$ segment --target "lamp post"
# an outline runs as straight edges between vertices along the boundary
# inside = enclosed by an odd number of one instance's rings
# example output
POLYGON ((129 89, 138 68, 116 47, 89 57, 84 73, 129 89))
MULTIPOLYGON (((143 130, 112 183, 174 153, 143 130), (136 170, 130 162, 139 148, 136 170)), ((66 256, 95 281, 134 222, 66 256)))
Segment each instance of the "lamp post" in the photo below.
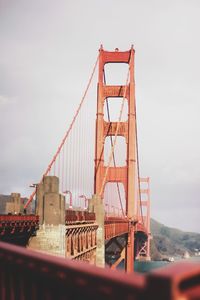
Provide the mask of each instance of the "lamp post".
POLYGON ((31 184, 30 183, 29 187, 34 188, 38 187, 37 186, 37 184, 35 183, 31 184))
POLYGON ((88 209, 87 208, 87 204, 88 200, 86 196, 84 195, 80 195, 79 198, 81 198, 85 200, 85 205, 84 210, 88 209))
POLYGON ((69 208, 72 209, 72 192, 68 190, 67 190, 64 192, 62 193, 69 194, 70 195, 69 202, 69 208))
MULTIPOLYGON (((32 188, 33 188, 37 191, 37 188, 38 184, 34 183, 32 184, 30 184, 29 187, 32 188)), ((36 194, 34 206, 36 207, 33 208, 36 214, 37 200, 37 193, 36 194)), ((27 209, 25 208, 24 207, 23 213, 26 214, 27 213, 27 209)), ((33 198, 34 200, 34 197, 33 198)))

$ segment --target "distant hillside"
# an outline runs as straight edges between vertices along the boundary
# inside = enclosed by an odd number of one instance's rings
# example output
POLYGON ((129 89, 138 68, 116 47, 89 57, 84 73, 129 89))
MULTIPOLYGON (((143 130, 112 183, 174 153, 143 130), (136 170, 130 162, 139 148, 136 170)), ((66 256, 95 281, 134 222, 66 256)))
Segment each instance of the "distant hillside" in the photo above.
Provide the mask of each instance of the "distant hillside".
POLYGON ((200 234, 196 233, 186 232, 173 228, 168 227, 152 219, 151 220, 151 231, 153 238, 151 241, 151 251, 152 259, 155 260, 170 256, 181 256, 187 251, 192 255, 194 255, 195 249, 200 249, 200 234))

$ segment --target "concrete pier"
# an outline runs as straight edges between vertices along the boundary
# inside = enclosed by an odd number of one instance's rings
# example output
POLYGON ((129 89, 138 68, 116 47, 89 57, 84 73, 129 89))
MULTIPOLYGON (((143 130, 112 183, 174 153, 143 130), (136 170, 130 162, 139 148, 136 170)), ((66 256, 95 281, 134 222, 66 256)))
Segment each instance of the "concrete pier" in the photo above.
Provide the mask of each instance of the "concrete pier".
POLYGON ((55 255, 65 257, 65 250, 66 246, 65 237, 65 199, 63 195, 59 194, 59 181, 58 177, 54 176, 45 176, 42 183, 37 185, 36 200, 36 214, 39 215, 40 221, 40 227, 37 232, 37 236, 30 239, 28 247, 29 248, 44 252, 55 255))

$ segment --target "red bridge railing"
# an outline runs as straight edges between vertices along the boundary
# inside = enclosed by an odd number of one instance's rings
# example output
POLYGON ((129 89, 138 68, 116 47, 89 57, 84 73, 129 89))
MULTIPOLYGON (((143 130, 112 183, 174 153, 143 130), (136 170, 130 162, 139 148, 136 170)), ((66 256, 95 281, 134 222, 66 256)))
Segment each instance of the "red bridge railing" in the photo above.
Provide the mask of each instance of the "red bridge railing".
POLYGON ((26 300, 34 300, 38 299, 53 300, 85 299, 90 300, 98 299, 107 300, 117 299, 124 300, 145 300, 149 299, 176 300, 184 299, 195 300, 200 299, 200 264, 188 263, 176 264, 172 264, 168 267, 159 270, 146 276, 136 275, 138 274, 128 275, 119 271, 114 271, 107 269, 100 269, 88 264, 69 260, 43 254, 8 244, 0 243, 0 300, 15 300, 19 299, 26 300))
POLYGON ((9 237, 9 235, 12 235, 24 232, 31 232, 37 230, 39 226, 39 216, 35 215, 0 215, 0 238, 5 236, 9 237))
POLYGON ((69 209, 65 211, 65 219, 66 225, 77 223, 84 223, 95 222, 96 219, 95 214, 95 213, 85 211, 81 211, 71 210, 69 209))
POLYGON ((0 215, 0 224, 3 223, 8 222, 6 223, 11 222, 39 222, 39 216, 35 215, 0 215))
POLYGON ((105 240, 108 240, 114 237, 125 234, 129 232, 129 221, 127 218, 113 217, 106 217, 105 220, 105 240))

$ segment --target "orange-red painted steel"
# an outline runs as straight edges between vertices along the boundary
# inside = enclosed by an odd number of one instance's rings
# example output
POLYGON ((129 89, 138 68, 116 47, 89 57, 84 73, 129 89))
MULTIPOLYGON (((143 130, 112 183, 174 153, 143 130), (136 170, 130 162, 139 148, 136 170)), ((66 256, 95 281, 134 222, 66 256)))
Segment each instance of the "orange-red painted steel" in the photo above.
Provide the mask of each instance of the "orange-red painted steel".
MULTIPOLYGON (((51 170, 52 167, 56 161, 60 153, 63 148, 66 141, 76 121, 77 116, 78 116, 84 102, 90 86, 95 73, 96 68, 98 63, 99 57, 100 56, 98 56, 94 66, 90 77, 84 93, 80 103, 76 112, 69 127, 58 148, 56 152, 46 170, 42 176, 40 180, 40 184, 42 182, 44 177, 48 175, 51 170)), ((33 199, 36 194, 36 187, 30 196, 24 207, 26 209, 33 199)))
POLYGON ((85 211, 74 211, 69 208, 66 212, 65 220, 66 230, 66 257, 75 260, 80 260, 89 262, 94 263, 95 256, 97 243, 96 238, 96 233, 98 226, 95 219, 95 214, 91 212, 85 211))
POLYGON ((109 300, 148 300, 152 299, 173 300, 195 300, 200 299, 200 264, 190 263, 178 263, 171 264, 167 267, 153 272, 146 276, 137 275, 137 274, 128 275, 123 272, 106 269, 102 269, 82 262, 76 262, 69 260, 47 255, 4 243, 0 243, 0 300, 6 300, 10 299, 15 300, 21 299, 26 300, 46 299, 51 300, 59 300, 82 299, 92 300, 96 299, 109 300))
POLYGON ((129 221, 127 218, 123 218, 107 217, 105 220, 105 240, 108 240, 121 235, 130 233, 129 232, 129 225, 130 227, 129 221))
POLYGON ((95 222, 96 218, 95 213, 86 211, 77 211, 69 209, 65 211, 65 221, 66 225, 79 223, 83 223, 87 222, 87 223, 91 222, 95 222))
POLYGON ((29 221, 33 222, 37 222, 35 223, 39 222, 39 216, 35 215, 0 215, 0 224, 6 222, 31 222, 29 221))
POLYGON ((149 299, 156 299, 169 300, 169 299, 174 300, 200 300, 200 263, 190 262, 183 262, 181 263, 173 263, 168 265, 168 267, 162 268, 155 271, 147 277, 147 288, 149 296, 149 299))
POLYGON ((143 242, 137 239, 142 236, 136 234, 136 255, 137 259, 144 258, 150 259, 150 242, 151 238, 150 229, 150 178, 148 177, 146 178, 139 178, 139 182, 141 187, 141 183, 143 184, 142 188, 140 188, 140 196, 137 202, 137 219, 138 221, 135 227, 135 232, 138 233, 143 233, 143 242))
MULTIPOLYGON (((122 183, 124 187, 126 200, 126 214, 131 222, 134 218, 136 188, 135 184, 136 180, 136 123, 135 100, 134 64, 134 51, 133 47, 128 51, 123 52, 116 48, 113 52, 105 51, 101 46, 99 56, 99 65, 98 88, 97 108, 96 129, 95 169, 95 194, 102 196, 104 192, 105 184, 111 182, 122 183), (109 162, 114 152, 114 146, 117 136, 124 136, 127 142, 126 165, 121 167, 117 166, 111 167, 108 162, 107 167, 104 163, 104 147, 105 137, 115 135, 109 162), (107 98, 117 97, 123 97, 120 115, 122 111, 124 100, 127 99, 128 105, 128 119, 126 122, 122 122, 119 117, 118 122, 106 122, 104 119, 104 104, 107 98), (127 77, 126 84, 119 86, 111 85, 113 86, 107 86, 105 82, 104 71, 105 73, 104 66, 108 63, 124 63, 128 64, 129 70, 127 77), (129 78, 131 82, 127 82, 129 78)), ((128 238, 125 257, 125 267, 128 272, 133 272, 134 232, 131 224, 129 227, 128 238)))
POLYGON ((13 235, 20 232, 21 233, 26 231, 28 232, 37 230, 39 226, 39 216, 35 215, 0 215, 0 237, 6 235, 6 236, 13 235))

